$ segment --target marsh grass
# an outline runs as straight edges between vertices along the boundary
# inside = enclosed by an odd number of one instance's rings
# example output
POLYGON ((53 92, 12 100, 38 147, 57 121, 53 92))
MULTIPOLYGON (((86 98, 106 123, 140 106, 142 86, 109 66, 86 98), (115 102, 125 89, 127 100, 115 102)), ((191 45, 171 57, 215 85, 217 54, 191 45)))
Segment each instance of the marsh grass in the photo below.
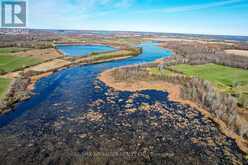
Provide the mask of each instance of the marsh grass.
MULTIPOLYGON (((181 98, 193 101, 202 107, 207 109, 213 116, 219 119, 225 123, 227 127, 231 129, 239 135, 244 139, 248 139, 247 125, 248 123, 247 119, 247 115, 244 115, 243 110, 246 110, 244 106, 248 104, 242 104, 237 102, 237 96, 236 98, 231 95, 231 93, 221 91, 209 80, 205 79, 195 76, 190 76, 190 74, 184 74, 185 68, 186 67, 195 67, 193 66, 183 66, 179 65, 178 68, 184 67, 184 69, 180 70, 182 72, 176 71, 174 73, 173 69, 177 69, 177 65, 172 67, 174 68, 161 69, 157 66, 148 67, 146 66, 133 66, 122 68, 116 69, 112 71, 112 77, 118 82, 132 82, 134 83, 138 81, 150 81, 156 80, 168 82, 173 84, 177 84, 181 86, 181 98), (241 121, 240 118, 246 118, 241 121)), ((219 68, 219 72, 223 71, 222 66, 215 66, 215 68, 219 68)), ((227 69, 223 72, 233 71, 232 68, 224 68, 227 69)), ((212 64, 200 67, 203 67, 207 70, 212 64)), ((233 68, 235 71, 233 72, 242 72, 241 75, 244 74, 243 71, 238 71, 233 68)), ((191 71, 192 74, 192 68, 191 69, 187 69, 191 71)), ((228 82, 227 80, 223 82, 228 82)), ((217 78, 214 80, 218 80, 217 78)), ((217 73, 214 74, 218 75, 217 73)))
POLYGON ((90 56, 92 60, 102 60, 114 58, 119 58, 129 56, 135 56, 141 53, 142 51, 142 49, 140 48, 129 48, 131 49, 121 50, 115 51, 103 53, 92 53, 90 56))

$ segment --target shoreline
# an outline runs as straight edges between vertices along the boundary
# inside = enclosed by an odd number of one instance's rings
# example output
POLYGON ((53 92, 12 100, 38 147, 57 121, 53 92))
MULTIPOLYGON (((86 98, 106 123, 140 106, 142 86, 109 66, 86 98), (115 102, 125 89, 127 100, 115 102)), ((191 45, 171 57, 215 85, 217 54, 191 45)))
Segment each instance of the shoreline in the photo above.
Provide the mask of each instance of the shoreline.
MULTIPOLYGON (((78 58, 72 58, 66 59, 67 57, 64 59, 56 59, 52 60, 39 64, 35 66, 32 66, 21 71, 11 72, 1 76, 2 77, 9 78, 13 79, 13 81, 8 90, 8 91, 0 102, 0 115, 2 115, 10 111, 16 103, 29 99, 33 94, 32 92, 37 81, 54 73, 61 70, 72 67, 77 66, 96 64, 101 63, 119 60, 121 60, 137 56, 142 52, 142 48, 137 49, 138 48, 131 48, 129 49, 125 49, 127 50, 126 54, 122 54, 121 56, 116 56, 108 57, 105 59, 99 58, 98 60, 98 56, 92 58, 89 54, 89 56, 85 56, 78 58), (21 85, 22 89, 19 90, 16 86, 16 84, 20 83, 19 79, 26 81, 24 82, 26 83, 21 82, 22 83, 21 85), (20 95, 18 94, 21 90, 22 94, 20 95), (74 59, 74 62, 73 60, 69 59, 74 59)), ((123 50, 118 50, 114 52, 119 52, 123 50)), ((105 53, 100 53, 97 55, 101 55, 105 53)), ((107 53, 109 52, 104 52, 107 53)))
POLYGON ((106 46, 111 47, 117 49, 126 49, 130 48, 126 45, 122 45, 110 43, 96 42, 58 42, 53 44, 56 46, 58 45, 67 46, 73 45, 84 46, 95 46, 93 45, 100 46, 106 46))
POLYGON ((182 99, 180 95, 181 91, 180 89, 180 85, 176 84, 174 84, 160 80, 161 81, 138 81, 130 83, 128 82, 116 82, 110 73, 117 68, 113 69, 112 69, 102 72, 97 78, 97 79, 104 83, 107 86, 119 91, 128 91, 133 92, 137 91, 148 90, 150 89, 163 91, 168 93, 168 96, 169 100, 177 102, 181 104, 189 105, 190 106, 198 111, 205 117, 209 119, 215 123, 217 128, 225 135, 230 138, 234 140, 239 148, 241 150, 248 155, 248 142, 244 140, 238 135, 226 126, 226 124, 222 121, 212 116, 210 112, 209 112, 204 108, 196 103, 190 100, 182 99))
POLYGON ((125 56, 127 57, 122 57, 114 58, 106 60, 101 60, 90 63, 78 63, 71 65, 65 66, 44 72, 30 77, 31 79, 31 83, 29 84, 27 89, 30 91, 32 91, 33 90, 35 85, 37 81, 45 77, 49 77, 48 76, 57 72, 65 69, 68 68, 76 66, 81 66, 86 65, 97 64, 101 63, 114 61, 119 60, 127 59, 132 57, 134 56, 125 56))

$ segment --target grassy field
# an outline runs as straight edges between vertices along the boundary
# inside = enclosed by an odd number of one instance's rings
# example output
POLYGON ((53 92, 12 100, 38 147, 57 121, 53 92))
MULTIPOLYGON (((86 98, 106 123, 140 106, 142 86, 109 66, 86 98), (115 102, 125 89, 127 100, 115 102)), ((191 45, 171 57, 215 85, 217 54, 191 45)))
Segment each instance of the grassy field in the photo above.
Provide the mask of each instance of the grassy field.
POLYGON ((223 66, 221 65, 212 64, 198 65, 192 65, 182 64, 180 65, 172 66, 171 68, 180 72, 181 72, 186 75, 191 76, 196 76, 202 79, 203 79, 207 80, 211 82, 221 89, 226 88, 230 88, 240 86, 244 86, 248 84, 248 70, 241 69, 223 66))
MULTIPOLYGON (((248 70, 241 69, 237 68, 228 67, 214 64, 196 65, 180 64, 178 65, 174 65, 169 68, 173 70, 179 72, 184 75, 197 77, 204 80, 208 80, 210 82, 219 90, 231 94, 237 98, 240 105, 247 105, 248 101, 248 70)), ((156 67, 151 67, 153 68, 147 68, 150 74, 157 75, 163 75, 172 76, 179 73, 177 73, 166 69, 160 70, 160 69, 156 67)))
POLYGON ((103 60, 107 59, 123 57, 130 56, 135 56, 139 54, 140 52, 139 48, 131 48, 133 49, 123 50, 115 51, 111 52, 96 54, 94 55, 93 53, 91 56, 92 59, 97 60, 103 60))
POLYGON ((4 54, 9 53, 17 53, 15 52, 30 50, 29 48, 18 48, 13 47, 9 48, 0 48, 0 54, 3 54, 6 53, 4 54))
POLYGON ((209 81, 218 89, 225 92, 230 93, 235 96, 238 97, 239 102, 248 101, 248 70, 241 69, 223 66, 221 65, 211 64, 199 65, 195 65, 179 64, 181 65, 176 65, 171 67, 171 69, 181 72, 186 75, 189 76, 195 76, 205 80, 209 81))
POLYGON ((3 98, 8 89, 11 82, 11 80, 9 79, 4 78, 0 78, 0 99, 3 98))
POLYGON ((28 50, 25 48, 0 48, 0 73, 3 72, 10 72, 15 71, 22 68, 39 63, 40 61, 39 59, 31 57, 24 57, 16 56, 14 53, 21 51, 28 50))

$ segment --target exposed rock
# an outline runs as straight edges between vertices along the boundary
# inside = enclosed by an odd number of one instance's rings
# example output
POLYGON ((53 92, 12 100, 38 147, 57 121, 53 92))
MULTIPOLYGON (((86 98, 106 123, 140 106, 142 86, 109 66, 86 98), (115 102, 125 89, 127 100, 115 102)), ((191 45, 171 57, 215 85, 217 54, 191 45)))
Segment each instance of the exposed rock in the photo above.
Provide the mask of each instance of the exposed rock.
POLYGON ((87 134, 81 134, 78 136, 82 139, 83 139, 87 137, 87 134))
POLYGON ((133 113, 137 111, 138 110, 134 108, 130 108, 130 109, 125 110, 130 113, 133 113))
POLYGON ((84 119, 94 122, 101 121, 103 117, 102 113, 96 112, 89 112, 84 115, 84 119))

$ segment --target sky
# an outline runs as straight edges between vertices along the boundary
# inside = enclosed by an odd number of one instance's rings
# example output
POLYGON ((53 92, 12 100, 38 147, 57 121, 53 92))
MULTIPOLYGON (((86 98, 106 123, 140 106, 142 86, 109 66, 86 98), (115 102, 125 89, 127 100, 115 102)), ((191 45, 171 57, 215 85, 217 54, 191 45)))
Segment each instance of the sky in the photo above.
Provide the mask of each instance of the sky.
POLYGON ((27 0, 27 27, 31 28, 54 29, 68 29, 91 30, 109 30, 132 31, 163 32, 185 33, 204 34, 242 35, 248 36, 248 0, 27 0))

